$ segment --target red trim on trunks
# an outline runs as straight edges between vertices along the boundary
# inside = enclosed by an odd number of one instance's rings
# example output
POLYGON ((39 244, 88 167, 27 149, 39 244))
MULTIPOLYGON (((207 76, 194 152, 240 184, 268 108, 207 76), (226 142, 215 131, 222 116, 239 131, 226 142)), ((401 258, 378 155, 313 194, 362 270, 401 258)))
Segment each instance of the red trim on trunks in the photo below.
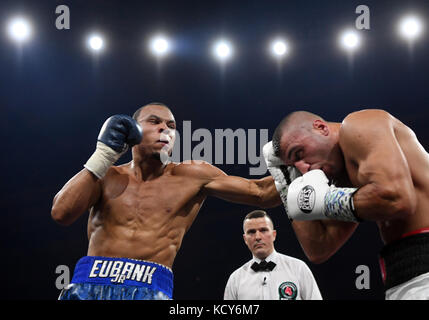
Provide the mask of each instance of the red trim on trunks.
POLYGON ((419 229, 406 233, 401 236, 401 238, 403 238, 417 234, 425 233, 429 233, 429 227, 425 227, 427 228, 423 228, 419 229))
POLYGON ((381 257, 379 257, 379 263, 381 271, 381 272, 383 283, 385 283, 386 279, 386 271, 384 259, 381 257))

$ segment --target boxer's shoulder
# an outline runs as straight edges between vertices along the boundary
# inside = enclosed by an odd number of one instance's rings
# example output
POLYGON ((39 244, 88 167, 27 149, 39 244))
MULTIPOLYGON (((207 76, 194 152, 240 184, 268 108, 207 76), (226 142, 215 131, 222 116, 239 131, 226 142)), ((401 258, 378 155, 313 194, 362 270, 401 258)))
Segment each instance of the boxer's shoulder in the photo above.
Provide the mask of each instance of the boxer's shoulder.
POLYGON ((373 140, 376 134, 386 130, 390 130, 394 119, 388 112, 380 109, 367 109, 351 113, 342 121, 339 133, 339 138, 340 144, 344 144, 361 139, 363 141, 367 139, 373 140))
POLYGON ((365 109, 354 112, 347 115, 342 122, 341 129, 344 130, 352 129, 356 126, 361 128, 363 127, 367 127, 375 121, 379 122, 380 121, 391 121, 393 117, 386 111, 381 109, 365 109))

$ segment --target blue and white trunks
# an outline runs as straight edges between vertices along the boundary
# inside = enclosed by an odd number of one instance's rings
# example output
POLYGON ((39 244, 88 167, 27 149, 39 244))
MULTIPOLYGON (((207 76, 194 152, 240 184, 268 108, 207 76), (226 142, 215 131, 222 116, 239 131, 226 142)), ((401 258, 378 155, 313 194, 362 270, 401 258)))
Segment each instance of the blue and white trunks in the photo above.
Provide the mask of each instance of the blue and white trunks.
POLYGON ((140 260, 124 258, 116 258, 93 256, 85 256, 79 260, 75 268, 73 277, 71 283, 60 293, 59 300, 167 300, 172 299, 173 287, 173 274, 170 268, 156 263, 140 260))

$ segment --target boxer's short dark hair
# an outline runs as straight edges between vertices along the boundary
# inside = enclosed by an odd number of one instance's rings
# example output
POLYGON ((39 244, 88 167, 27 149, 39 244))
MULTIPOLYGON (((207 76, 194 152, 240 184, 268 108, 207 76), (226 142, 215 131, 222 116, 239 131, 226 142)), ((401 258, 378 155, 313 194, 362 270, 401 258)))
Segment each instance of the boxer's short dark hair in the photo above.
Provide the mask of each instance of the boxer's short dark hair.
POLYGON ((171 111, 171 110, 166 104, 159 102, 151 102, 141 107, 135 111, 132 117, 133 117, 133 119, 137 121, 137 120, 142 109, 150 105, 154 105, 161 106, 165 107, 171 111))

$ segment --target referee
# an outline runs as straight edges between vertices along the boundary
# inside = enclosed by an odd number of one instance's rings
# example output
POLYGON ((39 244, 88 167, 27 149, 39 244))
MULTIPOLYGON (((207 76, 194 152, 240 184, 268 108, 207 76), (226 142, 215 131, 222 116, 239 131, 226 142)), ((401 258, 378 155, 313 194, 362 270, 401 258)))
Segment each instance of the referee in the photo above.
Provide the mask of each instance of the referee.
POLYGON ((243 224, 244 235, 243 236, 245 242, 254 257, 231 274, 227 283, 224 294, 224 300, 321 300, 322 297, 312 272, 304 262, 298 259, 276 252, 274 248, 274 243, 276 236, 272 220, 264 210, 255 210, 246 215, 243 224))

